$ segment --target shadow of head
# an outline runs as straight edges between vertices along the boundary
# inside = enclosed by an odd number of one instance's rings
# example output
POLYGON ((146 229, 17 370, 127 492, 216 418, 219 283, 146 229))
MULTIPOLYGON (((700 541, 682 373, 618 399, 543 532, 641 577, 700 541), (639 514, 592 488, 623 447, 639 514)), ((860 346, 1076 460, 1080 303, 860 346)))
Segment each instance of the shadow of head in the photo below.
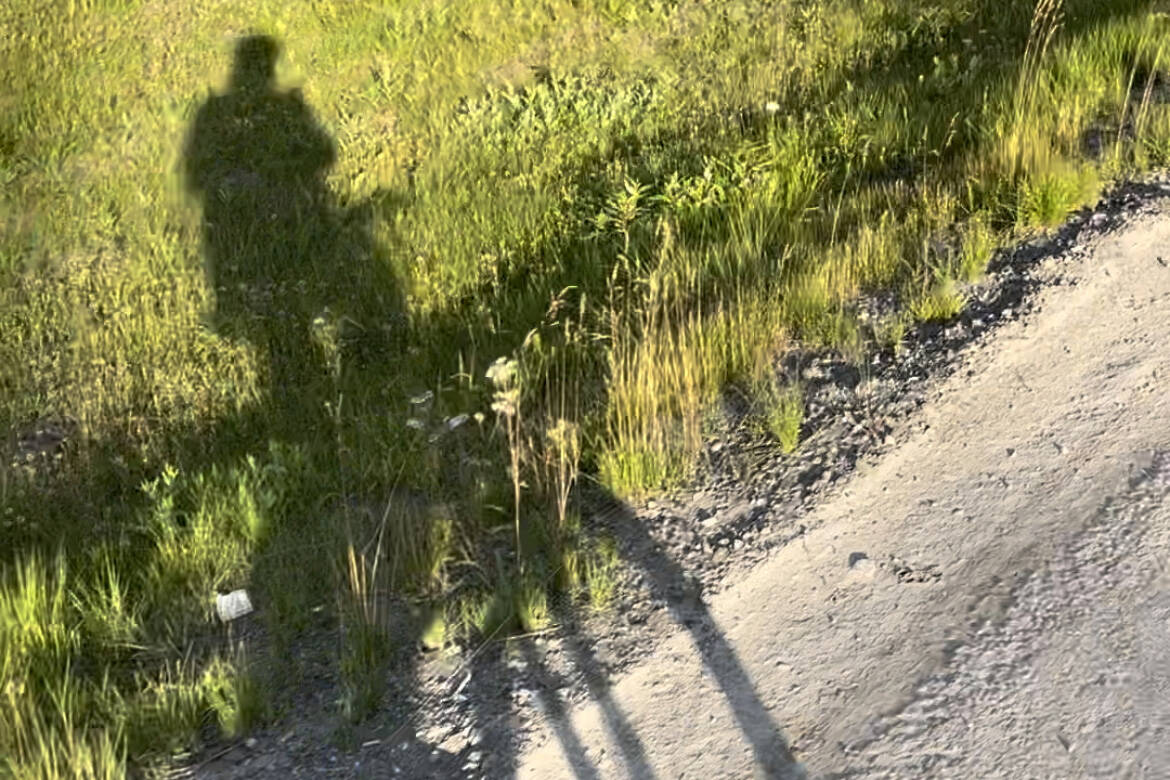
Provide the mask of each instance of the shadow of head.
POLYGON ((271 89, 275 82, 275 65, 280 52, 280 47, 276 40, 266 35, 252 35, 239 40, 236 48, 234 65, 230 84, 233 90, 244 91, 271 89))

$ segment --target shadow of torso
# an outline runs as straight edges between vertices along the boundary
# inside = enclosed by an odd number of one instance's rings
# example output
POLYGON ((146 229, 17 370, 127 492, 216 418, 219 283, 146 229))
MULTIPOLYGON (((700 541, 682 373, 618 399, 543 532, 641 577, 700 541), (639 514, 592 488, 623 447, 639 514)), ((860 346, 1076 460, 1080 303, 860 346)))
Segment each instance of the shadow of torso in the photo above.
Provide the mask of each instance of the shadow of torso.
POLYGON ((205 251, 209 278, 215 291, 214 327, 223 337, 247 339, 265 354, 270 374, 267 381, 276 393, 305 379, 313 360, 308 328, 316 306, 325 305, 317 280, 322 276, 314 264, 325 262, 338 243, 337 223, 323 178, 336 157, 330 138, 317 126, 300 96, 250 88, 211 98, 201 109, 196 119, 187 156, 189 180, 203 198, 205 251))
POLYGON ((402 307, 388 260, 376 250, 369 204, 348 210, 338 207, 326 184, 326 175, 336 159, 335 146, 297 90, 282 92, 274 88, 275 43, 262 37, 241 41, 230 88, 200 106, 184 150, 188 186, 202 199, 204 251, 215 303, 212 326, 221 337, 248 342, 256 349, 263 375, 259 385, 265 397, 265 416, 291 430, 304 430, 305 416, 317 417, 340 369, 313 324, 342 323, 334 332, 349 354, 369 362, 372 354, 381 362, 393 357, 387 323, 400 320, 402 307))

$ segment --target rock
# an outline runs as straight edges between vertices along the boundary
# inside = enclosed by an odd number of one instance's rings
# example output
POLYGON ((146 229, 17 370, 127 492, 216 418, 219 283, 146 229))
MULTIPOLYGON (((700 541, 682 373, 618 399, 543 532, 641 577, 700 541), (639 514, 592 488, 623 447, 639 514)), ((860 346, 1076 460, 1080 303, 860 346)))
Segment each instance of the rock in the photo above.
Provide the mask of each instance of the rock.
POLYGON ((434 724, 429 726, 419 734, 420 739, 429 745, 434 746, 441 744, 447 737, 449 731, 447 726, 442 724, 434 724))
POLYGON ((802 377, 807 381, 813 381, 822 380, 827 377, 827 372, 818 365, 814 364, 807 367, 802 373, 802 377))
POLYGON ((850 554, 848 564, 850 575, 861 578, 873 578, 877 572, 877 564, 863 552, 855 552, 850 554))
POLYGON ((458 754, 468 747, 464 734, 456 732, 439 744, 440 749, 448 753, 454 754, 458 754))

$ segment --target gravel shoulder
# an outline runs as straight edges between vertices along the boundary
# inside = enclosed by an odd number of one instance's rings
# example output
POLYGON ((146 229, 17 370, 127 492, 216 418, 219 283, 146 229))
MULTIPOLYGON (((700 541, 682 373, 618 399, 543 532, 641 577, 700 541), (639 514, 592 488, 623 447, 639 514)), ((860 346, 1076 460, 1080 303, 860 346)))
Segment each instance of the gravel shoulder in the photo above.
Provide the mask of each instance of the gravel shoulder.
MULTIPOLYGON (((1034 267, 1028 315, 1011 318, 973 348, 953 351, 941 379, 924 384, 922 405, 881 457, 865 458, 805 514, 783 543, 758 545, 767 555, 746 574, 723 572, 721 593, 668 600, 657 649, 613 682, 590 685, 590 699, 573 707, 548 696, 515 769, 519 777, 1050 776, 1145 776, 1164 766, 1170 716, 1166 579, 1170 428, 1170 348, 1170 216, 1165 200, 1152 200, 1102 234, 1107 215, 1088 216, 1034 267)), ((773 479, 771 493, 746 498, 744 512, 766 518, 784 498, 773 479)))

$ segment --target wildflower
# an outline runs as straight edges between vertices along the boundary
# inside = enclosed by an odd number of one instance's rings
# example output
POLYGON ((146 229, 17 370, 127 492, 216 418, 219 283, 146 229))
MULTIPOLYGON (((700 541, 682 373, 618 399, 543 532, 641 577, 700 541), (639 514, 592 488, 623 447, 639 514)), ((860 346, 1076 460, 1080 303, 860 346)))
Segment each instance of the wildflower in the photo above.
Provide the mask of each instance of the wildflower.
POLYGON ((497 391, 494 396, 491 406, 492 411, 502 415, 509 416, 516 414, 520 393, 518 387, 513 389, 497 391))
POLYGON ((486 378, 499 389, 505 389, 510 387, 516 376, 518 366, 516 360, 503 357, 499 357, 489 367, 486 373, 486 378))

